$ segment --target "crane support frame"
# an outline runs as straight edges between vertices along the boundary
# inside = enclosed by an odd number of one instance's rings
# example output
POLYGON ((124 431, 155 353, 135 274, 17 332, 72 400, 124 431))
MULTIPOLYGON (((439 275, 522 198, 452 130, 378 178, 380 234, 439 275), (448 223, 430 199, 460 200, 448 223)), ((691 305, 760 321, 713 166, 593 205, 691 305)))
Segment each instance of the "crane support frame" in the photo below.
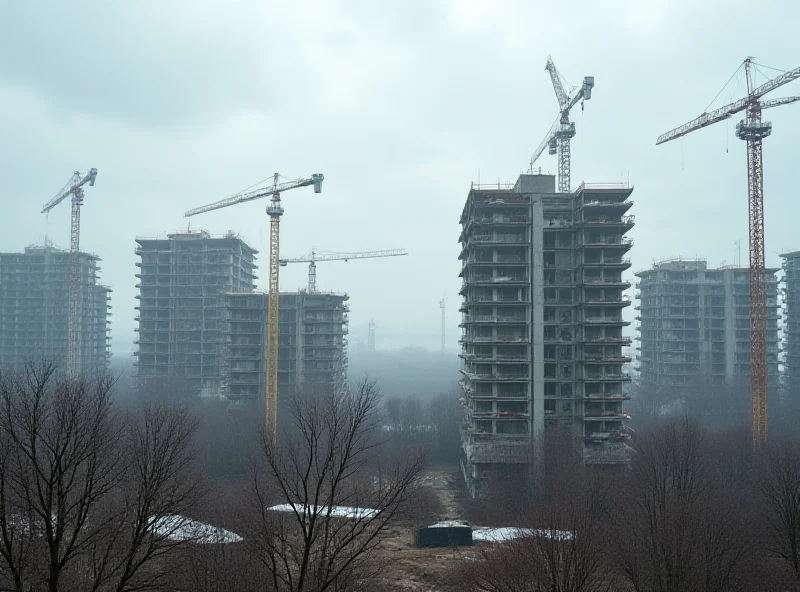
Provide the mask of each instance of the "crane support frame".
MULTIPOLYGON (((274 444, 277 438, 278 402, 278 385, 279 311, 279 246, 280 214, 270 214, 269 281, 266 340, 266 388, 265 427, 267 435, 274 444)), ((273 197, 273 203, 279 203, 279 197, 273 197)))
POLYGON ((768 412, 768 366, 767 343, 767 306, 764 237, 763 194, 763 169, 762 142, 760 138, 747 141, 750 253, 750 363, 753 443, 756 448, 763 446, 767 442, 768 412))
POLYGON ((79 312, 80 304, 80 278, 78 260, 80 245, 80 211, 83 201, 84 193, 81 187, 74 190, 71 202, 71 223, 69 265, 70 284, 69 284, 67 356, 67 364, 68 374, 70 378, 74 377, 80 367, 80 354, 81 350, 80 341, 80 316, 79 312))

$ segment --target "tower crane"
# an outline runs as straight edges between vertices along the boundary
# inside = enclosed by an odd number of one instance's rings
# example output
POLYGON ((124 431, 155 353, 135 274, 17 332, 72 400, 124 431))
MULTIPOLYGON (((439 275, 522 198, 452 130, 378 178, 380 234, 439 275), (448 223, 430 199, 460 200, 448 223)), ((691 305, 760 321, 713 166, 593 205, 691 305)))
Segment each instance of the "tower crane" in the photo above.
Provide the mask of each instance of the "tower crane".
POLYGON ((83 204, 85 185, 94 186, 97 174, 97 168, 91 168, 88 173, 82 174, 76 171, 60 192, 43 206, 42 213, 46 214, 65 199, 71 195, 71 223, 69 269, 70 279, 69 283, 67 357, 67 370, 70 377, 74 377, 79 365, 80 350, 79 311, 80 286, 78 264, 78 256, 80 245, 80 208, 83 204))
POLYGON ((535 162, 547 146, 549 154, 557 154, 558 162, 558 193, 570 193, 570 168, 571 162, 570 141, 576 134, 574 122, 570 122, 569 115, 572 108, 580 101, 582 111, 584 107, 584 100, 590 100, 594 83, 594 76, 585 76, 581 88, 571 97, 565 91, 562 84, 560 75, 551 57, 548 57, 545 69, 549 72, 551 80, 559 105, 559 115, 547 134, 531 158, 529 171, 532 171, 535 162))
POLYGON ((375 251, 338 253, 319 254, 315 248, 310 253, 304 256, 300 257, 280 259, 280 265, 285 266, 290 263, 309 263, 308 280, 308 293, 312 294, 316 292, 316 262, 323 261, 348 261, 352 259, 382 258, 409 255, 405 249, 396 249, 375 251))
POLYGON ((800 101, 800 96, 761 101, 761 97, 783 85, 800 77, 800 68, 785 72, 757 87, 753 83, 753 58, 748 57, 743 62, 747 84, 747 96, 711 112, 705 112, 695 119, 658 137, 657 145, 676 139, 696 130, 730 118, 733 114, 744 111, 746 117, 737 124, 735 130, 738 138, 747 142, 749 234, 750 280, 750 361, 752 433, 754 447, 758 448, 766 442, 768 429, 768 401, 767 310, 764 241, 762 140, 771 134, 773 124, 761 120, 761 112, 765 109, 800 101))
POLYGON ((274 173, 272 186, 265 187, 236 194, 216 202, 187 211, 184 216, 189 217, 206 212, 259 199, 263 197, 271 197, 270 204, 265 208, 270 220, 268 311, 267 316, 266 343, 266 398, 265 423, 266 433, 274 442, 277 436, 278 339, 279 277, 279 241, 280 219, 284 212, 280 198, 281 193, 287 190, 309 186, 314 186, 314 193, 320 193, 324 175, 315 173, 308 178, 292 180, 280 184, 280 173, 274 173))

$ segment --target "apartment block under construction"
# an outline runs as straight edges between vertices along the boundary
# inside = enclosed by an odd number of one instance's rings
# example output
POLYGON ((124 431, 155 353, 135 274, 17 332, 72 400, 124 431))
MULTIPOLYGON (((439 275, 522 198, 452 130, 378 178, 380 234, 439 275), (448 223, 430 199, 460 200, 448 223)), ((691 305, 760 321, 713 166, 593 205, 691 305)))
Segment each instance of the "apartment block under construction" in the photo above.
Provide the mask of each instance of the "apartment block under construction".
MULTIPOLYGON (((292 293, 281 293, 279 297, 279 347, 278 378, 279 394, 283 396, 303 384, 312 384, 324 387, 337 387, 347 382, 348 321, 349 311, 347 294, 301 291, 292 293)), ((233 404, 242 404, 263 398, 265 391, 265 344, 267 313, 267 294, 262 292, 230 293, 224 295, 225 324, 224 335, 223 393, 233 404)))
POLYGON ((783 304, 784 322, 783 326, 784 350, 784 360, 783 385, 788 396, 792 397, 795 401, 800 397, 800 251, 793 251, 782 254, 784 277, 783 304))
MULTIPOLYGON (((30 246, 21 253, 0 253, 0 367, 21 364, 28 360, 47 359, 66 366, 68 335, 70 273, 70 253, 50 246, 30 246)), ((110 297, 111 289, 99 283, 99 256, 87 253, 77 253, 79 282, 78 319, 76 357, 76 368, 83 373, 107 369, 110 355, 110 297)))
POLYGON ((256 279, 255 250, 232 231, 218 237, 199 230, 170 234, 165 237, 136 238, 138 292, 137 319, 137 379, 140 384, 151 379, 180 379, 188 390, 207 396, 219 396, 221 380, 225 293, 253 291, 256 279))
POLYGON ((625 256, 632 244, 624 235, 635 223, 629 214, 631 189, 618 185, 582 185, 575 193, 555 193, 555 177, 550 175, 521 175, 513 187, 472 185, 461 217, 462 305, 462 380, 464 415, 462 431, 462 467, 471 495, 480 497, 499 479, 519 477, 539 471, 547 433, 567 435, 586 463, 619 464, 629 460, 623 386, 630 380, 621 367, 630 360, 621 351, 631 340, 623 335, 622 309, 631 303, 622 295, 630 285, 621 275, 631 264, 625 256))
MULTIPOLYGON (((674 259, 658 263, 648 270, 637 272, 637 314, 640 348, 638 359, 641 379, 644 384, 688 394, 704 386, 749 386, 750 366, 750 289, 749 268, 733 267, 709 268, 705 260, 674 259)), ((767 313, 768 377, 770 390, 778 385, 778 292, 777 269, 767 269, 767 313)))

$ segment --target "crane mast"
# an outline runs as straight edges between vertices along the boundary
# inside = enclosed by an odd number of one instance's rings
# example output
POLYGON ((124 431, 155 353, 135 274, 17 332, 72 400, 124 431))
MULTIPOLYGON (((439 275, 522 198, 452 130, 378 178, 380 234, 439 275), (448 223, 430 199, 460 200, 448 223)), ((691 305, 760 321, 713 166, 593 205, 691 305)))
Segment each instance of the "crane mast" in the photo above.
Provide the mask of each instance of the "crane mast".
POLYGON ((273 191, 270 204, 265 208, 270 220, 269 249, 269 275, 266 344, 266 365, 265 421, 266 431, 275 442, 277 434, 278 400, 278 392, 279 312, 279 243, 280 217, 285 213, 280 203, 280 193, 278 189, 278 173, 275 173, 273 181, 273 191))
POLYGON ((63 189, 53 198, 43 206, 42 213, 46 214, 67 197, 71 195, 71 214, 70 237, 69 272, 68 309, 67 336, 67 371, 70 378, 74 377, 80 366, 81 341, 79 308, 80 296, 80 278, 78 262, 78 257, 80 246, 80 211, 85 195, 83 185, 93 186, 97 175, 97 168, 92 168, 84 175, 76 171, 63 189))
POLYGON ((280 259, 280 265, 285 266, 290 263, 309 263, 308 280, 308 293, 313 294, 317 292, 316 271, 316 263, 323 261, 346 261, 360 259, 383 258, 409 255, 405 249, 394 249, 374 251, 319 254, 316 249, 312 249, 312 251, 307 255, 299 257, 280 259))
POLYGON ((187 217, 269 196, 271 201, 265 210, 270 219, 267 323, 265 341, 265 426, 266 434, 274 443, 277 437, 278 403, 279 301, 280 235, 280 219, 284 212, 280 198, 281 191, 313 185, 315 193, 320 193, 324 175, 315 174, 308 178, 283 183, 279 183, 280 175, 276 172, 273 176, 272 188, 263 188, 248 192, 243 192, 210 204, 189 210, 183 215, 187 217))
POLYGON ((762 140, 771 134, 772 124, 761 119, 762 110, 799 101, 800 97, 796 96, 766 101, 758 100, 765 94, 799 77, 800 68, 788 71, 754 89, 752 72, 753 58, 746 58, 743 64, 747 82, 747 96, 739 100, 708 113, 704 113, 693 120, 660 136, 655 143, 661 144, 730 117, 737 112, 745 111, 745 118, 736 125, 736 136, 747 143, 748 200, 750 276, 750 361, 751 401, 751 428, 754 448, 758 449, 766 443, 768 432, 768 366, 767 309, 764 220, 763 167, 762 140))

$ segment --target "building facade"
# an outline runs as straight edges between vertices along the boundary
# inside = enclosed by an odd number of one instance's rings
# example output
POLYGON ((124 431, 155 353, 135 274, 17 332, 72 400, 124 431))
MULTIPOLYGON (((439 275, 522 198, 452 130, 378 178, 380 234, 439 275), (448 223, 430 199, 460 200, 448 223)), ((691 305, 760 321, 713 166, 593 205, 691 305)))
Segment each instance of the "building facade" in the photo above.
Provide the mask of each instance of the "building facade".
MULTIPOLYGON (((22 253, 0 253, 0 367, 17 365, 29 360, 47 359, 65 365, 67 356, 70 280, 70 253, 50 246, 31 246, 22 253)), ((78 323, 76 357, 77 368, 84 373, 107 369, 110 356, 110 299, 111 289, 99 283, 99 256, 80 252, 77 256, 79 278, 78 323)))
MULTIPOLYGON (((646 271, 637 272, 637 314, 639 337, 639 368, 643 384, 673 390, 679 393, 689 394, 703 385, 722 387, 749 385, 750 368, 749 293, 750 288, 749 269, 737 267, 709 268, 705 260, 679 260, 662 261, 646 271)), ((777 269, 767 269, 767 323, 769 388, 776 388, 778 383, 778 292, 777 269)))
POLYGON ((623 257, 632 244, 624 235, 632 226, 630 188, 582 185, 576 193, 555 194, 555 178, 550 175, 521 175, 513 187, 471 187, 461 218, 462 335, 462 380, 464 419, 462 430, 462 468, 472 496, 478 496, 495 480, 540 473, 546 433, 567 435, 587 463, 625 463, 628 459, 623 386, 629 379, 621 367, 631 359, 623 356, 622 347, 631 343, 623 334, 622 309, 631 303, 622 296, 629 285, 621 276, 631 263, 623 257))
MULTIPOLYGON (((339 387, 347 382, 348 325, 349 310, 347 294, 318 292, 313 294, 302 291, 293 293, 281 293, 279 297, 279 349, 278 380, 279 394, 284 395, 303 384, 339 387)), ((264 397, 266 388, 265 343, 267 316, 267 294, 262 292, 230 293, 224 295, 225 321, 223 359, 223 393, 233 404, 241 404, 264 397)))
POLYGON ((783 330, 784 358, 783 385, 788 395, 796 400, 800 393, 800 250, 782 254, 784 275, 783 306, 784 317, 783 330))
POLYGON ((138 325, 136 375, 140 385, 148 380, 168 378, 181 380, 189 391, 208 396, 219 396, 222 367, 224 293, 253 291, 256 279, 255 250, 237 235, 231 232, 221 236, 213 236, 203 230, 171 234, 163 238, 137 238, 138 273, 137 316, 138 325))

